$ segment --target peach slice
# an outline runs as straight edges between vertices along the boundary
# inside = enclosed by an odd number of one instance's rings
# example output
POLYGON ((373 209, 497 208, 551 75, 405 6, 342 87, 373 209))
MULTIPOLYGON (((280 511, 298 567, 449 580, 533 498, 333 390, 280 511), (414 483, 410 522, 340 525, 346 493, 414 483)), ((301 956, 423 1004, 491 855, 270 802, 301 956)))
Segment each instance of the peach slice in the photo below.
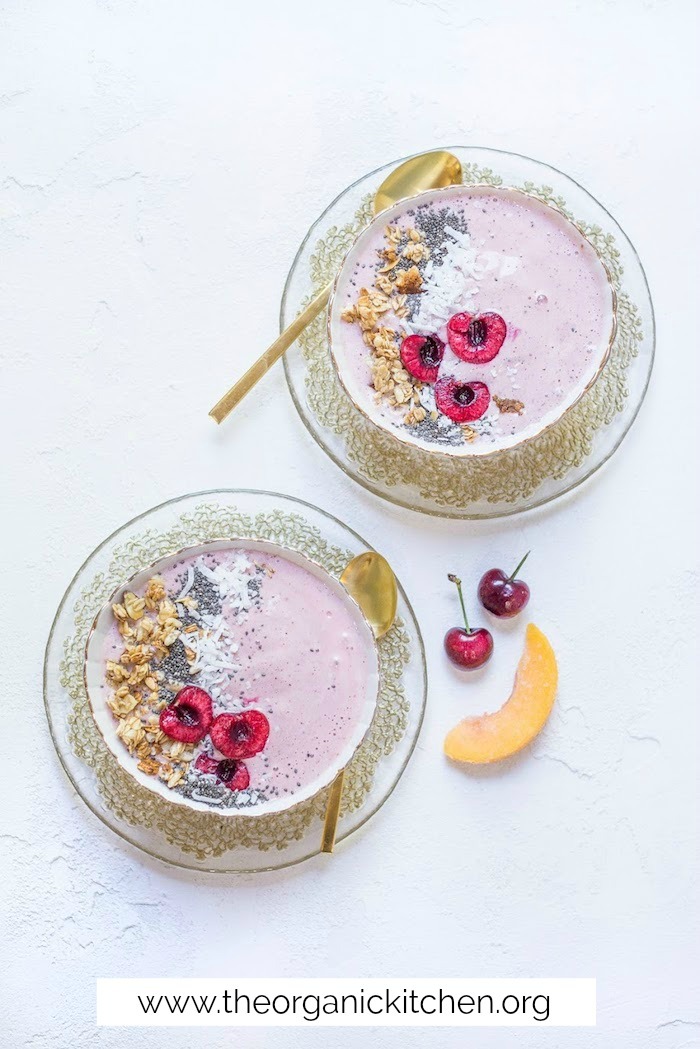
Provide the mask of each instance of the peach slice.
POLYGON ((483 764, 498 761, 517 752, 529 744, 542 729, 551 711, 555 698, 558 676, 556 659, 551 645, 546 636, 533 624, 528 624, 526 632, 525 647, 517 668, 513 690, 508 700, 497 712, 464 719, 449 732, 444 743, 444 750, 447 756, 455 761, 483 764))

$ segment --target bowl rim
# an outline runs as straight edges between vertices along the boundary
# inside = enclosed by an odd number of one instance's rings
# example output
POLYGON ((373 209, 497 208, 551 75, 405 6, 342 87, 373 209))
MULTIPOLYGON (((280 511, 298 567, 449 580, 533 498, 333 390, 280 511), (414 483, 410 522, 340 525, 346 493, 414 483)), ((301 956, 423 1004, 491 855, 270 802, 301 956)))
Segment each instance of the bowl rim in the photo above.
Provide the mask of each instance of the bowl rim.
POLYGON ((314 797, 329 786, 335 778, 353 759, 367 737, 378 706, 381 683, 381 671, 377 639, 362 608, 337 578, 316 560, 306 554, 268 539, 251 536, 221 536, 177 549, 161 555, 135 572, 125 581, 116 586, 95 615, 86 636, 83 650, 82 679, 91 715, 97 730, 105 745, 122 769, 134 778, 137 783, 168 802, 202 813, 226 817, 259 818, 288 811, 314 797), (324 773, 303 790, 292 795, 290 799, 242 808, 214 806, 183 797, 156 778, 149 776, 137 769, 134 757, 113 733, 107 738, 97 715, 88 679, 89 650, 102 616, 111 609, 114 599, 125 590, 133 579, 150 572, 165 561, 177 560, 181 556, 213 546, 229 548, 238 543, 243 550, 249 545, 267 550, 289 560, 297 557, 306 570, 337 587, 338 594, 344 595, 368 633, 374 658, 362 709, 365 716, 357 723, 359 727, 341 752, 335 763, 329 766, 331 773, 324 773), (374 685, 370 693, 370 684, 373 679, 374 685))
POLYGON ((486 182, 476 182, 468 184, 459 183, 446 187, 426 190, 400 199, 388 208, 376 213, 368 224, 360 229, 345 253, 333 280, 326 315, 326 331, 329 351, 334 373, 347 397, 359 413, 374 427, 403 446, 452 461, 483 459, 509 452, 514 452, 525 444, 539 437, 558 422, 578 404, 599 378, 610 357, 617 333, 618 297, 609 266, 579 224, 557 207, 520 187, 494 186, 486 182), (475 191, 490 194, 518 195, 547 209, 576 230, 593 252, 604 272, 611 298, 611 329, 601 357, 594 373, 574 399, 567 403, 558 414, 547 421, 537 430, 511 443, 488 449, 481 450, 468 442, 459 446, 426 446, 398 432, 398 428, 383 425, 358 403, 348 387, 338 363, 333 336, 334 308, 337 304, 339 284, 350 256, 361 240, 387 212, 427 198, 449 195, 468 194, 475 191))

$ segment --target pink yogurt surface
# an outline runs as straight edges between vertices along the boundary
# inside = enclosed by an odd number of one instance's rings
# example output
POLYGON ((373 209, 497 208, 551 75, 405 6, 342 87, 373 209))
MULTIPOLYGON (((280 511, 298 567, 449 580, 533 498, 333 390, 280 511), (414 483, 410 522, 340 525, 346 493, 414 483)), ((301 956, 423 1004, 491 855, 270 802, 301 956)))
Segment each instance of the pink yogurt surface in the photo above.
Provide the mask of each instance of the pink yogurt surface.
MULTIPOLYGON (((378 264, 378 250, 386 246, 383 234, 388 221, 400 226, 415 225, 416 207, 425 200, 423 215, 450 208, 462 219, 482 271, 478 279, 466 273, 461 287, 446 306, 439 301, 430 302, 430 291, 420 297, 420 314, 432 314, 430 325, 397 319, 390 311, 381 322, 414 334, 437 334, 447 346, 440 374, 487 383, 492 396, 520 401, 525 406, 521 415, 500 413, 492 402, 488 415, 490 422, 477 442, 491 450, 522 436, 532 436, 574 402, 595 375, 608 349, 613 325, 613 301, 607 273, 595 251, 574 225, 549 207, 517 191, 462 188, 424 195, 381 215, 349 254, 339 279, 332 317, 333 349, 339 371, 352 397, 380 425, 401 430, 404 438, 418 437, 418 443, 435 444, 434 439, 402 424, 404 413, 376 400, 371 385, 370 355, 358 325, 340 321, 340 311, 355 301, 361 287, 371 287, 378 264), (462 362, 447 345, 447 323, 452 314, 463 311, 473 313, 498 312, 507 323, 507 336, 497 357, 486 364, 462 362)), ((435 280, 441 284, 441 267, 434 268, 435 280)))
MULTIPOLYGON (((263 752, 245 761, 250 773, 250 789, 263 791, 268 798, 288 796, 310 785, 334 765, 356 733, 359 719, 366 715, 370 681, 376 681, 376 657, 370 631, 351 598, 308 569, 279 555, 238 548, 205 554, 205 563, 210 569, 245 554, 253 564, 264 565, 273 574, 253 572, 251 577, 259 581, 259 596, 246 611, 235 611, 224 601, 222 615, 229 636, 238 648, 229 657, 241 668, 227 673, 220 696, 214 699, 214 714, 253 708, 263 711, 270 723, 270 736, 263 752)), ((180 593, 187 570, 201 555, 183 558, 159 571, 157 566, 150 575, 161 575, 172 600, 180 593)), ((114 624, 106 637, 103 659, 116 659, 124 644, 114 624)), ((190 681, 207 689, 207 683, 197 674, 190 681)))

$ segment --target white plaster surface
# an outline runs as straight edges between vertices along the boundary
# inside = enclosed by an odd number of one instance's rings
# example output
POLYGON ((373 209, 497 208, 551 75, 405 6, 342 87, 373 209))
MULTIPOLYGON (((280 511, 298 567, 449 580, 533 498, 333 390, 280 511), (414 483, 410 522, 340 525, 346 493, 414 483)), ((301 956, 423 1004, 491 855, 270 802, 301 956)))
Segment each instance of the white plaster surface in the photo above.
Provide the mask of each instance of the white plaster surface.
POLYGON ((2 1049, 213 1047, 360 1047, 378 1038, 362 1030, 124 1031, 94 1028, 94 978, 98 975, 597 976, 600 1020, 597 1030, 385 1031, 378 1042, 389 1049, 477 1046, 487 1049, 689 1049, 700 1045, 698 853, 698 700, 696 662, 698 571, 698 287, 697 7, 693 0, 561 1, 353 0, 353 4, 162 0, 4 1, 0 6, 0 296, 3 578, 2 623, 2 883, 6 896, 2 930, 2 1049), (430 676, 429 710, 418 749, 399 788, 379 816, 335 854, 286 873, 232 879, 181 874, 142 857, 102 827, 69 788, 51 748, 41 701, 42 650, 55 608, 76 566, 114 527, 158 501, 194 489, 237 485, 280 488, 336 512, 381 549, 399 569, 425 630, 430 676), (543 511, 497 523, 448 523, 392 509, 354 485, 323 456, 297 419, 278 367, 227 425, 217 430, 206 415, 213 401, 274 336, 282 284, 298 243, 321 208, 352 178, 399 155, 455 141, 517 150, 560 166, 593 191, 628 231, 647 268, 659 322, 658 363, 644 411, 616 459, 578 494, 543 511), (459 571, 470 592, 485 567, 511 564, 530 547, 531 617, 551 636, 562 665, 556 713, 533 749, 508 767, 476 775, 447 766, 440 755, 443 732, 462 714, 498 707, 508 690, 525 623, 496 631, 497 655, 479 680, 464 681, 445 663, 440 640, 458 613, 444 573, 459 571))

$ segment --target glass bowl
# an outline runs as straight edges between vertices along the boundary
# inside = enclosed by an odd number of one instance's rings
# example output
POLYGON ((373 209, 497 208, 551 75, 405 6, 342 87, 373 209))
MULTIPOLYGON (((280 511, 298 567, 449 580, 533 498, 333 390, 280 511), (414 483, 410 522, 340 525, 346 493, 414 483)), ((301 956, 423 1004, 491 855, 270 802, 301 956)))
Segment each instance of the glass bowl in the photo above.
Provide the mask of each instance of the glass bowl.
MULTIPOLYGON (((190 809, 149 791, 121 766, 97 729, 90 707, 83 674, 86 643, 95 618, 118 586, 139 571, 173 551, 220 538, 259 539, 300 553, 337 579, 351 557, 371 548, 360 536, 336 518, 309 503, 273 492, 246 490, 218 490, 195 493, 165 502, 129 521, 101 543, 77 571, 60 604, 48 638, 44 665, 44 701, 51 734, 60 761, 73 786, 94 814, 124 840, 152 856, 183 868, 214 872, 253 872, 290 866, 319 854, 328 787, 283 812, 252 817, 230 816, 190 809)), ((423 642, 414 612, 399 581, 398 616, 392 629, 377 644, 380 681, 377 704, 369 731, 346 770, 337 841, 341 842, 360 828, 383 806, 406 769, 420 730, 425 707, 427 682, 423 642)))
MULTIPOLYGON (((326 315, 316 318, 285 356, 284 366, 291 395, 304 424, 318 444, 345 473, 377 495, 399 505, 437 516, 472 519, 506 516, 547 503, 581 484, 605 463, 619 447, 637 415, 646 392, 653 363, 655 339, 653 310, 645 275, 634 248, 615 220, 595 198, 567 175, 548 165, 516 154, 476 147, 449 147, 462 163, 464 185, 513 188, 559 211, 582 231, 606 266, 615 293, 617 326, 608 358, 593 383, 573 407, 538 436, 514 448, 486 456, 456 459, 402 444, 373 424, 357 409, 338 380, 329 351, 326 315)), ((362 177, 341 193, 312 226, 296 256, 284 290, 280 321, 283 328, 325 284, 333 282, 345 255, 372 217, 372 196, 390 169, 402 161, 394 161, 362 177)))

